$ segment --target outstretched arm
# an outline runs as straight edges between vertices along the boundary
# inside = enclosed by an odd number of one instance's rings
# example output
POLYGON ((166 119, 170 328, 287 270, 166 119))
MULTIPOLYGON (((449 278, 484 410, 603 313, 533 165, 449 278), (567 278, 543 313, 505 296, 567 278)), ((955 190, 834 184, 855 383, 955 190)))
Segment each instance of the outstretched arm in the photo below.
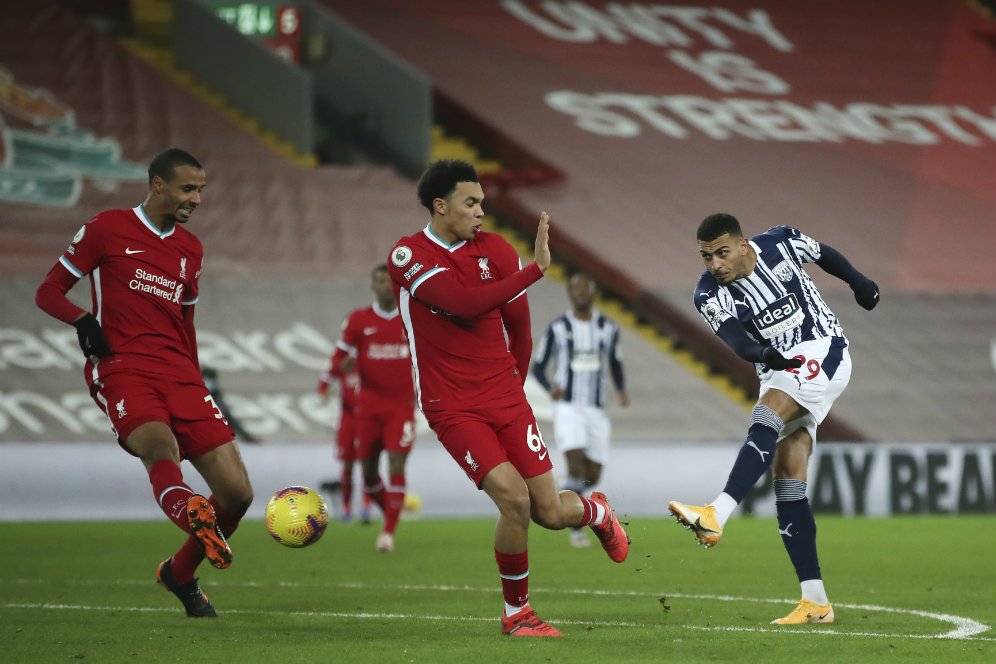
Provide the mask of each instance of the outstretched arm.
POLYGON ((414 297, 424 303, 461 318, 472 318, 480 316, 503 305, 529 286, 539 280, 544 275, 535 262, 530 264, 505 279, 479 287, 467 287, 461 284, 455 275, 448 270, 441 270, 422 283, 414 286, 412 292, 414 297))
POLYGON ((456 276, 441 268, 432 269, 410 288, 411 294, 419 300, 455 316, 466 318, 477 317, 507 303, 519 293, 541 278, 551 262, 549 243, 549 215, 543 211, 538 224, 533 262, 503 280, 480 287, 468 288, 459 283, 456 276))
POLYGON ((859 305, 868 310, 872 309, 879 303, 880 293, 877 284, 857 270, 839 251, 824 243, 820 243, 820 257, 816 262, 824 271, 844 281, 849 284, 859 305))

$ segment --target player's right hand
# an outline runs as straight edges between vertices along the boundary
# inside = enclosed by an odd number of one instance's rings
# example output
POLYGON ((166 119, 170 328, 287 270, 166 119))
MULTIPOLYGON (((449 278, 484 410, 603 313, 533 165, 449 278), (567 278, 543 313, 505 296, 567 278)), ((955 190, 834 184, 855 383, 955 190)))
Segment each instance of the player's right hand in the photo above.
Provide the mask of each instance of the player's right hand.
POLYGON ((880 292, 876 283, 869 279, 866 282, 857 288, 852 287, 856 302, 862 307, 870 311, 877 305, 880 299, 880 292))
POLYGON ((548 269, 552 261, 549 246, 549 215, 544 210, 540 216, 535 243, 534 260, 539 268, 544 272, 548 269))
POLYGON ((767 346, 762 353, 762 362, 767 370, 779 371, 791 368, 799 368, 802 364, 802 360, 798 358, 785 358, 775 347, 767 346))
POLYGON ((110 350, 107 342, 103 334, 100 324, 92 314, 86 313, 74 322, 73 324, 77 331, 78 341, 84 356, 88 358, 92 355, 100 357, 110 354, 110 350))

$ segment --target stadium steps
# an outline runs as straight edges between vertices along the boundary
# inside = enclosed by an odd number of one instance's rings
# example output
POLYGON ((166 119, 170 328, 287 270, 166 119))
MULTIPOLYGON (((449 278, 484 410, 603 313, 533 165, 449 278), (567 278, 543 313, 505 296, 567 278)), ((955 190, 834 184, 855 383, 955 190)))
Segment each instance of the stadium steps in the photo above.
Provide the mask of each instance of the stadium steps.
POLYGON ((132 53, 221 113, 234 124, 256 137, 277 154, 302 167, 312 168, 318 165, 317 157, 313 154, 304 154, 297 151, 291 143, 280 138, 273 132, 263 128, 257 120, 249 116, 220 95, 175 66, 171 47, 172 31, 172 5, 166 0, 131 0, 132 19, 135 26, 135 38, 120 39, 120 43, 132 53))

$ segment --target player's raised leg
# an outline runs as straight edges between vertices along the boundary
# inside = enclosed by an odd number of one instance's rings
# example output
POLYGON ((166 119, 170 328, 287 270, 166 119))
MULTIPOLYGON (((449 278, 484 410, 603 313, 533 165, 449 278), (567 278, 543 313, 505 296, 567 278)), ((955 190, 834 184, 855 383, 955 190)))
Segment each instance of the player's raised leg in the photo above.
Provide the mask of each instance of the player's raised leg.
POLYGON ((624 529, 604 494, 597 492, 588 497, 580 496, 576 492, 567 490, 557 491, 552 470, 537 476, 525 480, 529 488, 533 520, 544 528, 556 530, 578 526, 589 526, 601 543, 608 556, 615 562, 622 562, 627 558, 630 541, 624 529))
POLYGON ((723 491, 713 502, 703 506, 690 505, 676 501, 670 502, 668 506, 670 512, 680 524, 692 530, 700 544, 708 548, 715 546, 722 536, 725 524, 734 510, 773 463, 780 433, 784 422, 800 416, 805 412, 788 394, 776 389, 769 389, 763 393, 758 403, 753 409, 747 437, 739 452, 723 491))

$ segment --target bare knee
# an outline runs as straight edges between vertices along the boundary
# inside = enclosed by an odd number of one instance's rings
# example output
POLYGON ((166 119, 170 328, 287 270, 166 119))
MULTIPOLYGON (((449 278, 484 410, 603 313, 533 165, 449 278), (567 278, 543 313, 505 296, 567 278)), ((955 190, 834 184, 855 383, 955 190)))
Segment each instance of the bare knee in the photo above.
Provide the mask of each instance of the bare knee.
POLYGON ((510 519, 516 523, 528 525, 530 518, 530 496, 524 485, 516 488, 510 488, 499 495, 494 497, 496 505, 503 516, 510 519))

